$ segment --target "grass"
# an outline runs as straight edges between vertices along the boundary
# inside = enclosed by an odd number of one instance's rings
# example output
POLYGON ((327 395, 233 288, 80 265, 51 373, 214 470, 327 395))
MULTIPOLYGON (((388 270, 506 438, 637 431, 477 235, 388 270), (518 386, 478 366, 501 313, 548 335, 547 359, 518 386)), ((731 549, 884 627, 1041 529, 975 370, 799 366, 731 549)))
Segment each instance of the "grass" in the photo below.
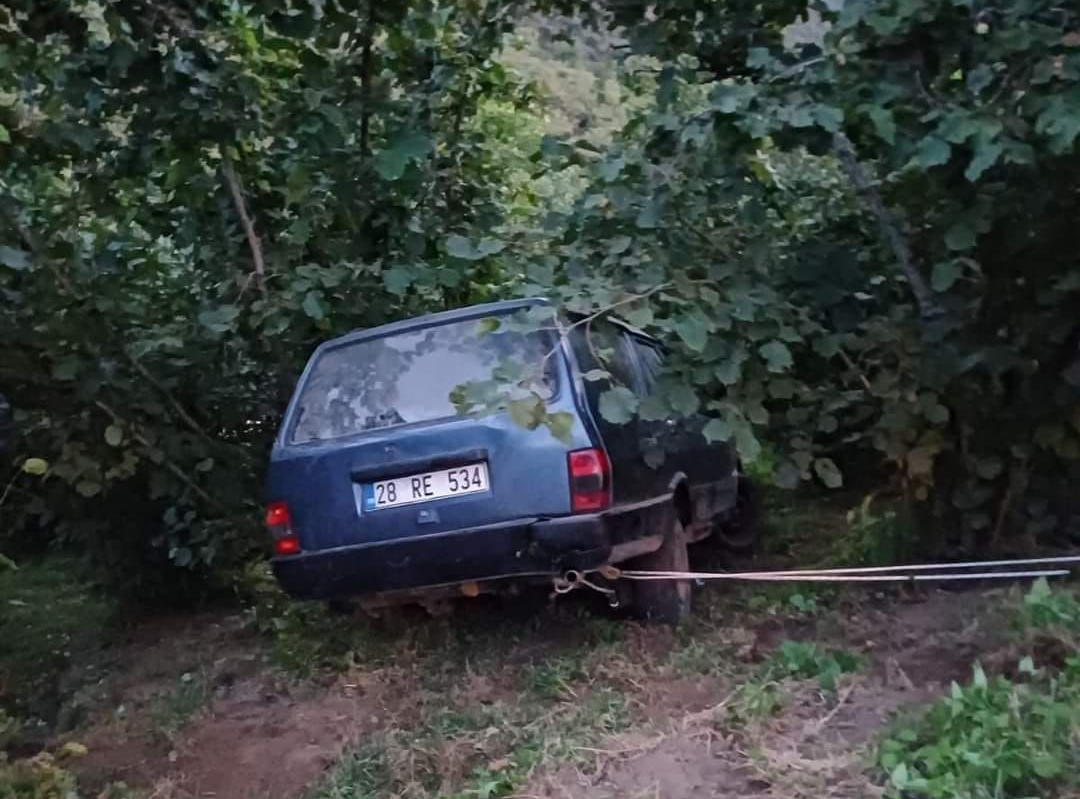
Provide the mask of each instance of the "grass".
MULTIPOLYGON (((60 680, 72 663, 79 661, 88 649, 98 648, 114 616, 114 607, 88 580, 80 577, 86 572, 81 563, 57 556, 25 564, 17 570, 0 570, 0 703, 17 715, 41 717, 51 722, 60 706, 60 680)), ((85 679, 91 675, 80 672, 85 679)))
MULTIPOLYGON (((323 603, 291 601, 281 592, 267 570, 260 567, 247 576, 245 590, 251 601, 249 612, 253 625, 269 639, 272 663, 289 675, 301 679, 320 673, 339 672, 360 666, 376 668, 408 661, 422 663, 435 659, 434 668, 440 671, 467 666, 472 672, 496 671, 510 654, 527 648, 536 639, 564 641, 568 651, 588 647, 617 645, 623 638, 625 627, 621 622, 598 615, 584 596, 565 599, 552 608, 543 608, 544 590, 540 588, 518 598, 501 600, 492 597, 464 600, 450 617, 432 617, 418 607, 389 609, 382 618, 371 618, 360 612, 345 615, 329 611, 323 603)), ((536 680, 558 679, 540 672, 536 680)))
POLYGON ((536 694, 523 693, 523 701, 508 703, 501 702, 479 708, 445 708, 435 711, 414 727, 383 732, 352 751, 307 795, 307 799, 364 799, 388 796, 452 799, 507 797, 522 788, 540 762, 582 763, 582 748, 626 727, 634 716, 623 694, 604 687, 572 701, 536 701, 536 694))
POLYGON ((820 648, 817 644, 785 640, 756 673, 742 683, 733 696, 729 709, 729 717, 734 722, 756 722, 774 715, 784 704, 782 685, 784 680, 816 680, 822 692, 829 695, 835 695, 838 681, 841 675, 856 671, 860 664, 858 657, 844 650, 820 648))
POLYGON ((397 796, 412 799, 457 799, 511 796, 525 784, 539 763, 584 763, 581 749, 625 728, 635 719, 636 710, 621 682, 644 670, 627 646, 625 625, 586 615, 574 604, 527 619, 495 619, 478 605, 476 617, 448 625, 442 619, 423 623, 410 633, 401 633, 395 646, 408 654, 409 670, 421 680, 419 689, 441 697, 405 726, 396 725, 367 740, 349 754, 308 794, 308 799, 364 799, 368 797, 397 796), (501 690, 481 701, 460 686, 463 673, 497 683, 501 690), (542 649, 523 659, 521 653, 542 640, 542 649))
MULTIPOLYGON (((410 672, 419 676, 422 690, 442 697, 404 724, 392 724, 348 753, 308 794, 306 799, 364 799, 394 795, 403 799, 468 799, 521 795, 538 768, 577 768, 587 773, 596 766, 596 750, 608 737, 630 728, 662 735, 662 730, 650 728, 646 683, 656 685, 678 673, 710 674, 728 681, 747 669, 733 655, 750 640, 750 633, 727 616, 715 622, 700 617, 665 646, 670 633, 658 630, 630 633, 641 628, 596 617, 570 605, 507 625, 481 611, 474 620, 460 619, 448 629, 439 620, 400 634, 395 647, 408 654, 410 672), (473 675, 487 674, 503 689, 481 700, 459 689, 464 668, 473 675), (539 642, 544 645, 527 659, 520 656, 539 642)), ((817 679, 825 690, 833 690, 838 675, 855 667, 857 659, 846 653, 788 641, 739 689, 737 701, 741 714, 761 718, 774 712, 783 701, 782 682, 787 679, 817 679)))
POLYGON ((716 646, 713 642, 696 638, 691 638, 672 650, 669 660, 670 665, 677 673, 697 675, 715 676, 730 672, 730 664, 731 650, 725 647, 716 646))
POLYGON ((1074 589, 1052 591, 1045 580, 1037 581, 1020 606, 1018 614, 1028 654, 1018 658, 1014 676, 989 675, 977 664, 968 685, 952 684, 949 695, 921 713, 899 721, 880 743, 876 763, 892 797, 915 795, 936 799, 959 797, 1007 799, 1035 796, 1059 795, 1080 784, 1080 748, 1077 744, 1077 724, 1080 719, 1080 601, 1074 589))
POLYGON ((176 686, 157 700, 152 711, 153 723, 154 728, 159 731, 166 740, 173 741, 182 728, 196 715, 208 705, 212 696, 209 678, 204 672, 185 672, 180 678, 176 686))

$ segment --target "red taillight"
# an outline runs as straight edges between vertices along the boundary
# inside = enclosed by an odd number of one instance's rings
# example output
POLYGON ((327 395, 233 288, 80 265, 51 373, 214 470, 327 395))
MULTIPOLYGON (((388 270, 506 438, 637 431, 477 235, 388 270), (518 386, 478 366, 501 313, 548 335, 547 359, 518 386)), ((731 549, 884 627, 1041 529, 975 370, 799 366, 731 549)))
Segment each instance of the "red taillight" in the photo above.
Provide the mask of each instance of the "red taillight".
POLYGON ((293 533, 289 511, 285 502, 271 502, 266 506, 265 521, 268 529, 273 539, 273 548, 276 555, 291 555, 301 552, 299 539, 293 533))
POLYGON ((273 543, 274 551, 276 555, 292 555, 300 552, 300 545, 299 541, 295 536, 277 539, 273 543))
POLYGON ((267 505, 265 519, 266 524, 273 533, 273 528, 285 526, 289 526, 291 522, 287 505, 283 502, 272 502, 267 505))
POLYGON ((576 513, 605 510, 610 505, 610 466, 605 452, 599 448, 574 451, 568 454, 568 465, 572 511, 576 513))

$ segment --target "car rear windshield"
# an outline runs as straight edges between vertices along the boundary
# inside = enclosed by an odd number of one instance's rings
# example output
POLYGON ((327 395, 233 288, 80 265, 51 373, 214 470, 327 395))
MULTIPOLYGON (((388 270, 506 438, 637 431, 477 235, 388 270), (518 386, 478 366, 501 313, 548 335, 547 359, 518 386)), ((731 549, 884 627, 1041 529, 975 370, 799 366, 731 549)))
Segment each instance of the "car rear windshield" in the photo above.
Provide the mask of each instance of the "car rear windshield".
POLYGON ((549 359, 544 358, 551 348, 551 338, 540 332, 531 333, 497 330, 492 333, 490 320, 470 319, 347 344, 326 351, 319 356, 302 389, 290 440, 293 444, 319 440, 328 440, 372 430, 454 416, 461 411, 450 396, 464 385, 491 381, 496 370, 509 365, 533 364, 530 376, 517 390, 533 392, 548 400, 555 392, 555 378, 549 359))

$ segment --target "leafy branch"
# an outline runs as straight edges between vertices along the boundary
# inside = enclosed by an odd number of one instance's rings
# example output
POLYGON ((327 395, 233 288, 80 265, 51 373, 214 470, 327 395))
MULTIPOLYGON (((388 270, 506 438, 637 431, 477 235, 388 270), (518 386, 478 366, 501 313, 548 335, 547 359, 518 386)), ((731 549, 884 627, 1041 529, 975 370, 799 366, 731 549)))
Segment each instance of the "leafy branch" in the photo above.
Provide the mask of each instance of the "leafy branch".
POLYGON ((926 281, 914 263, 906 236, 902 233, 895 215, 886 207, 876 186, 870 179, 858 158, 852 143, 845 134, 839 132, 834 135, 834 149, 855 190, 866 198, 868 208, 875 218, 901 269, 917 302, 921 316, 926 320, 940 315, 944 312, 936 302, 926 281))

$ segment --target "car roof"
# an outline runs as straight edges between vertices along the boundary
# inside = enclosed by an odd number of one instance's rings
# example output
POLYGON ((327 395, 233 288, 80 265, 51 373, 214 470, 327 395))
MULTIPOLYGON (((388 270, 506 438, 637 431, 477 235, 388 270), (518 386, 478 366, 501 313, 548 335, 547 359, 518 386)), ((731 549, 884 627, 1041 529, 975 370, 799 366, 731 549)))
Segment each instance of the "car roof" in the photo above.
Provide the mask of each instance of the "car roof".
POLYGON ((318 350, 331 349, 341 345, 374 338, 380 338, 408 331, 412 329, 444 324, 471 318, 496 315, 536 306, 551 305, 545 298, 525 298, 472 305, 456 309, 417 316, 371 328, 360 329, 326 341, 319 346, 318 350))
MULTIPOLYGON (((351 343, 394 335, 415 329, 445 324, 466 319, 497 315, 532 307, 551 305, 550 301, 541 297, 533 297, 478 304, 451 310, 417 316, 375 327, 357 330, 323 342, 316 348, 316 353, 351 343)), ((629 332, 652 341, 657 341, 654 337, 618 318, 610 315, 606 319, 629 332)))

